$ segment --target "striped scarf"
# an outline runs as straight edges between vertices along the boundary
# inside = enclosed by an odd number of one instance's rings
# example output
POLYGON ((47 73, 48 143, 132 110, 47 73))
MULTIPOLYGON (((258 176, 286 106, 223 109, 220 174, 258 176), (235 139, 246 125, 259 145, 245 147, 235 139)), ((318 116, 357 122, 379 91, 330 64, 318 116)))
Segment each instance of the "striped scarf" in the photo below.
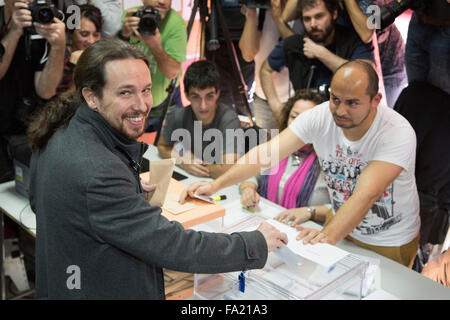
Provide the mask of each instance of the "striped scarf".
POLYGON ((306 206, 316 183, 318 175, 318 159, 311 145, 302 148, 298 152, 303 155, 307 155, 298 168, 289 178, 286 182, 279 203, 277 201, 278 190, 281 179, 285 171, 288 161, 288 157, 275 166, 271 168, 270 175, 263 175, 260 190, 260 195, 273 202, 275 202, 288 209, 302 207, 306 206))

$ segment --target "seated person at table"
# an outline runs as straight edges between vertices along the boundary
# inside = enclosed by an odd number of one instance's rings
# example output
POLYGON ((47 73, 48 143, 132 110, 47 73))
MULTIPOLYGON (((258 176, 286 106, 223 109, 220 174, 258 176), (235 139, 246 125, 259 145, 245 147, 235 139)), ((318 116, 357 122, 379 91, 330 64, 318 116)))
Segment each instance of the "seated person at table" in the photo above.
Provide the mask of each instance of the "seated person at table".
POLYGON ((219 85, 219 75, 213 63, 209 61, 203 60, 192 63, 186 71, 183 82, 186 97, 192 104, 184 108, 176 109, 167 115, 161 136, 158 143, 158 150, 162 158, 176 157, 178 166, 196 176, 217 178, 231 166, 226 159, 237 159, 236 149, 237 145, 234 136, 226 135, 227 128, 233 131, 240 128, 240 121, 233 109, 225 105, 216 103, 220 94, 219 85))
MULTIPOLYGON (((292 217, 293 222, 292 226, 306 221, 314 217, 323 217, 317 221, 324 222, 326 214, 332 207, 327 205, 330 201, 323 174, 320 169, 319 161, 310 143, 289 156, 271 169, 272 174, 259 175, 251 180, 245 182, 240 185, 241 199, 241 204, 248 208, 255 207, 259 201, 260 195, 288 209, 279 215, 283 218, 287 216, 292 217)), ((298 115, 324 101, 323 97, 317 93, 304 89, 299 89, 285 104, 282 110, 280 121, 280 130, 287 128, 298 115)), ((292 219, 285 219, 289 221, 292 219)))
POLYGON ((96 7, 92 5, 81 5, 80 10, 81 18, 80 23, 80 27, 75 29, 68 28, 68 36, 70 40, 70 45, 66 47, 64 63, 64 69, 63 78, 57 89, 57 94, 60 94, 68 90, 72 84, 72 74, 78 59, 83 51, 101 38, 102 26, 102 18, 100 10, 96 7))
POLYGON ((297 238, 305 243, 325 242, 335 244, 345 237, 362 247, 374 251, 409 267, 417 254, 420 224, 418 194, 415 179, 415 158, 416 138, 413 128, 400 114, 380 103, 382 96, 379 92, 377 73, 370 64, 357 60, 345 63, 335 73, 331 82, 330 101, 304 112, 293 121, 290 126, 268 142, 252 149, 222 176, 211 182, 198 182, 191 185, 180 197, 181 204, 187 196, 200 195, 210 195, 221 189, 254 176, 262 170, 272 166, 276 159, 283 159, 306 144, 312 144, 323 170, 334 212, 328 215, 322 230, 297 226, 301 232, 297 238), (267 150, 268 157, 260 157, 261 150, 267 150), (278 152, 271 152, 273 146, 277 146, 278 152), (251 163, 251 159, 257 159, 256 163, 251 163))

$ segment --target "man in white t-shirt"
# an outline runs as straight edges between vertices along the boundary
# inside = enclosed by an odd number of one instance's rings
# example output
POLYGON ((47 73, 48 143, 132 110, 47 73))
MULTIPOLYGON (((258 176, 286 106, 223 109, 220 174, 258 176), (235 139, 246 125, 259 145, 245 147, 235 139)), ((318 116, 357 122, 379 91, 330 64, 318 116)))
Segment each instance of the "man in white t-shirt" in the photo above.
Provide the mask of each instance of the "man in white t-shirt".
MULTIPOLYGON (((298 116, 288 128, 270 141, 253 149, 243 157, 226 173, 211 183, 197 183, 190 186, 182 198, 194 194, 212 194, 220 189, 248 178, 266 167, 261 164, 263 160, 261 150, 266 150, 272 158, 283 159, 291 153, 308 143, 312 143, 317 154, 328 184, 328 188, 333 205, 333 215, 327 219, 322 231, 296 226, 301 231, 297 239, 308 243, 326 242, 334 244, 346 237, 359 245, 377 252, 406 266, 410 266, 417 252, 420 226, 418 195, 414 176, 416 139, 415 133, 409 123, 395 111, 380 104, 382 96, 378 91, 378 77, 374 69, 365 62, 356 60, 345 63, 335 73, 331 81, 330 100, 298 116), (278 146, 278 154, 272 152, 274 144, 278 146), (251 164, 250 159, 258 159, 257 164, 251 164)), ((282 217, 286 223, 295 217, 282 217)))

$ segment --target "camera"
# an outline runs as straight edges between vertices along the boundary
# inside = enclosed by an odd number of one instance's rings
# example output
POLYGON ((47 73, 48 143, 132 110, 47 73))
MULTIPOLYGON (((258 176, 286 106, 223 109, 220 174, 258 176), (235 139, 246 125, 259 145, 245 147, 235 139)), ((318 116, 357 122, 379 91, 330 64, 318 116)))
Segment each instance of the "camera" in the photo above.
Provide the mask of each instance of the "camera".
POLYGON ((330 98, 330 85, 328 84, 321 84, 323 85, 319 85, 317 89, 313 89, 313 91, 317 92, 320 95, 326 100, 329 100, 330 98))
POLYGON ((393 23, 396 17, 398 16, 408 9, 412 9, 419 13, 438 21, 450 19, 450 6, 446 1, 440 0, 396 0, 398 1, 393 1, 387 5, 381 8, 380 14, 381 30, 393 23))
POLYGON ((157 9, 150 7, 145 8, 133 13, 133 16, 141 18, 140 19, 138 27, 138 31, 144 36, 150 36, 155 34, 156 30, 160 23, 161 19, 160 13, 157 9))
POLYGON ((33 22, 37 22, 43 24, 49 24, 53 23, 53 19, 58 16, 58 10, 52 5, 47 4, 45 0, 38 0, 29 4, 29 10, 31 11, 32 19, 33 22))
POLYGON ((270 2, 270 0, 239 0, 239 3, 249 8, 257 8, 268 9, 271 7, 270 2))

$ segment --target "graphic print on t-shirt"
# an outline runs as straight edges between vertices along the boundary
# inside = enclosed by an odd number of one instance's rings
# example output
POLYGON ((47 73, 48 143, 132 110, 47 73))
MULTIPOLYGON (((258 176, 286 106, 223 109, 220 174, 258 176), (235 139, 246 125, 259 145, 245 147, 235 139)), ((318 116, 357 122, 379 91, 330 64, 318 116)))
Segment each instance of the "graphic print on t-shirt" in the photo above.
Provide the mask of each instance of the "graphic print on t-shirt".
MULTIPOLYGON (((336 145, 335 154, 329 154, 327 159, 320 159, 321 166, 324 173, 325 181, 327 185, 335 214, 342 204, 352 195, 358 178, 362 171, 369 164, 362 160, 362 155, 358 150, 354 150, 349 146, 336 145)), ((388 229, 393 225, 401 221, 401 213, 394 217, 393 210, 394 203, 393 198, 393 183, 387 189, 373 205, 362 221, 354 231, 362 235, 368 235, 375 234, 388 229)))

